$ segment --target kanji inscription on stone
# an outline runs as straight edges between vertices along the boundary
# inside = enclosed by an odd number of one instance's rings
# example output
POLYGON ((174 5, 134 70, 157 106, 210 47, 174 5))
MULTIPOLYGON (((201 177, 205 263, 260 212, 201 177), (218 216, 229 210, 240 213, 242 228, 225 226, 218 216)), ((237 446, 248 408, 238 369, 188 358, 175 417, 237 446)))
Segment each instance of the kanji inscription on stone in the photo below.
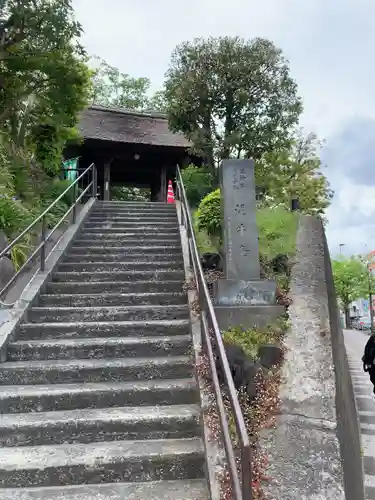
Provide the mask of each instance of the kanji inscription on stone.
POLYGON ((254 164, 253 160, 235 160, 229 159, 223 161, 221 168, 221 192, 224 215, 224 252, 228 257, 225 262, 225 278, 254 279, 260 279, 260 273, 258 239, 258 232, 256 222, 256 210, 254 164))

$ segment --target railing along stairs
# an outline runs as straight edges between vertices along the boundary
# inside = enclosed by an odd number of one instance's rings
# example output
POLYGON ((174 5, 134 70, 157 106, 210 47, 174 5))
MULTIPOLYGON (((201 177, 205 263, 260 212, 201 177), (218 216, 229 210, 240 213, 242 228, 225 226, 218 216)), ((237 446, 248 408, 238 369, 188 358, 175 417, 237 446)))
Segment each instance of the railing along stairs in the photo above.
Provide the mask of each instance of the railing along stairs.
POLYGON ((213 306, 202 268, 189 206, 179 166, 177 168, 177 198, 180 202, 182 224, 186 230, 189 246, 190 263, 193 271, 197 290, 200 313, 200 320, 203 350, 208 359, 209 367, 218 410, 222 436, 230 478, 233 500, 252 500, 252 485, 251 446, 244 419, 239 402, 225 350, 221 334, 216 318, 213 306), (216 366, 216 358, 219 362, 223 373, 232 412, 235 422, 239 448, 240 471, 237 467, 236 454, 230 432, 223 397, 216 366))
POLYGON ((39 258, 40 264, 39 269, 44 271, 46 261, 53 250, 58 244, 62 236, 47 255, 47 245, 50 241, 53 235, 71 213, 72 215, 72 224, 76 223, 77 211, 77 206, 82 199, 86 196, 96 197, 97 193, 97 171, 93 162, 89 167, 84 170, 68 187, 65 191, 52 202, 42 214, 41 214, 6 247, 0 253, 0 259, 8 256, 14 246, 22 241, 26 236, 31 234, 38 229, 41 235, 40 242, 28 257, 27 259, 12 277, 0 291, 0 307, 10 307, 14 306, 15 302, 9 304, 2 302, 2 299, 23 272, 39 258), (61 218, 49 232, 48 230, 47 219, 52 210, 57 204, 61 200, 70 192, 72 193, 72 201, 71 205, 61 218), (80 181, 82 185, 86 183, 86 187, 81 189, 78 194, 80 181))

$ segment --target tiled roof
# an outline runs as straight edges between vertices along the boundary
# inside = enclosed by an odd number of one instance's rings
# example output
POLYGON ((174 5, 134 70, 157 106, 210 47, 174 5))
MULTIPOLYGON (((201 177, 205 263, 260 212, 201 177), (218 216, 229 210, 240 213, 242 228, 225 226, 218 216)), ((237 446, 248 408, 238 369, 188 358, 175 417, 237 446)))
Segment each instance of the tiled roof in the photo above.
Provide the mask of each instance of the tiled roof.
POLYGON ((82 112, 79 125, 79 129, 85 139, 96 139, 100 140, 124 143, 143 144, 174 147, 187 148, 191 145, 187 139, 180 133, 174 133, 169 130, 167 116, 161 113, 151 112, 138 112, 130 111, 119 108, 108 108, 94 105, 88 108, 82 112))

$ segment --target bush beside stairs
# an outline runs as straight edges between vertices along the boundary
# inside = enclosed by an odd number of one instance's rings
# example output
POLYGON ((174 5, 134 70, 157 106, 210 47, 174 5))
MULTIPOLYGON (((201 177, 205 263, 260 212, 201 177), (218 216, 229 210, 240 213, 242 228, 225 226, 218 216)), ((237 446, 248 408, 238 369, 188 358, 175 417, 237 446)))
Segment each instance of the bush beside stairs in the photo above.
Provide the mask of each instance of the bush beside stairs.
POLYGON ((179 230, 175 206, 157 203, 96 202, 78 235, 35 304, 28 312, 8 349, 8 360, 0 365, 0 499, 5 500, 144 500, 185 500, 208 499, 204 447, 201 435, 199 395, 194 372, 194 363, 187 297, 183 290, 185 278, 179 230))

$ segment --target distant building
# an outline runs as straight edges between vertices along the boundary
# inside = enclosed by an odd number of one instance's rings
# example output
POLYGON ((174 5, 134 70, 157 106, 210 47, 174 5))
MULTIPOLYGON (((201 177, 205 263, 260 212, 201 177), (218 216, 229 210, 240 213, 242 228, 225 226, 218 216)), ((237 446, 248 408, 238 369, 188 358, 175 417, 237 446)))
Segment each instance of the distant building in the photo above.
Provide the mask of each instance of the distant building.
MULTIPOLYGON (((366 299, 362 298, 364 299, 356 299, 358 300, 352 302, 350 306, 350 317, 351 319, 362 318, 366 318, 370 319, 369 300, 370 299, 366 299)), ((375 308, 375 301, 373 298, 373 308, 375 308)))

